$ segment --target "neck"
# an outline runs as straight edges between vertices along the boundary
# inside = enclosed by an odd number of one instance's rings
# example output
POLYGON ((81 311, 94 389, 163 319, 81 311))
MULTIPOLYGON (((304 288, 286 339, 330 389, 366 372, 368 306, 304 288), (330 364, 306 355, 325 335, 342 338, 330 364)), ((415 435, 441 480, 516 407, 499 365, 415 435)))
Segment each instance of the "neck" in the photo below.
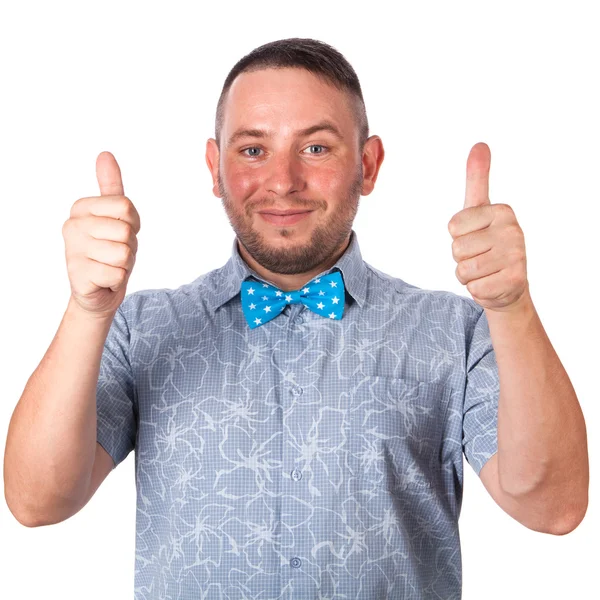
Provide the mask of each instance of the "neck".
POLYGON ((291 291, 300 289, 318 274, 332 267, 339 259, 348 247, 351 235, 351 232, 341 246, 325 261, 313 269, 304 273, 292 274, 283 274, 270 271, 254 260, 252 256, 248 254, 244 246, 237 241, 237 246, 241 256, 250 268, 267 281, 284 291, 291 291))

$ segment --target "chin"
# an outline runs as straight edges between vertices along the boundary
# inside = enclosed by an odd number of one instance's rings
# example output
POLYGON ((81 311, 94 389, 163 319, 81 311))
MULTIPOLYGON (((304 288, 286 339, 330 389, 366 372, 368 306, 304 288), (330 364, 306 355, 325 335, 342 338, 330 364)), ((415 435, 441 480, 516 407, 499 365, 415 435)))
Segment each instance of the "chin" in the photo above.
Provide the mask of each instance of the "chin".
POLYGON ((261 227, 252 231, 264 240, 274 241, 272 240, 279 240, 283 242, 290 241, 296 241, 302 239, 309 240, 314 230, 295 226, 286 226, 268 225, 265 227, 261 227))
POLYGON ((291 245, 298 246, 303 246, 308 244, 312 238, 312 231, 304 231, 300 232, 292 228, 281 228, 273 231, 263 237, 267 242, 274 246, 287 247, 291 245))

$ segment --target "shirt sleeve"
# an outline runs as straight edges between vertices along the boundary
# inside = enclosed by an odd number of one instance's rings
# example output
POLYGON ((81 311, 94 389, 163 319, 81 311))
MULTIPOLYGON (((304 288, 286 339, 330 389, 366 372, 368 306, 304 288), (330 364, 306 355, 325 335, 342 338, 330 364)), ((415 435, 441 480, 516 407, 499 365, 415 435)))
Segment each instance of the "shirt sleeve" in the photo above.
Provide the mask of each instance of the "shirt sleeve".
POLYGON ((133 373, 130 360, 130 331, 120 306, 116 312, 104 345, 96 391, 97 431, 97 441, 112 457, 114 464, 113 470, 134 449, 137 430, 137 409, 134 396, 135 390, 133 373))
POLYGON ((462 442, 464 453, 468 462, 478 475, 484 465, 497 451, 497 420, 499 393, 500 389, 497 362, 491 339, 488 322, 483 308, 480 309, 474 328, 471 340, 467 350, 467 369, 465 395, 463 406, 463 437, 462 442))

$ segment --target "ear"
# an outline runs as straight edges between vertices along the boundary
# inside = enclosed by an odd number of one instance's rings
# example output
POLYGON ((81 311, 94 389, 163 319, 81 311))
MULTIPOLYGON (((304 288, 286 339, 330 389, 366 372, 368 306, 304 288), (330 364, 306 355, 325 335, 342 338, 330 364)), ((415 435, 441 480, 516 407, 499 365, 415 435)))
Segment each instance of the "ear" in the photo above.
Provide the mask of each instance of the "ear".
POLYGON ((369 194, 373 191, 380 167, 383 161, 385 154, 381 138, 377 134, 369 137, 365 143, 362 154, 363 176, 363 183, 361 195, 365 196, 369 194))
POLYGON ((213 182, 213 194, 220 199, 221 196, 218 185, 219 163, 219 150, 215 138, 208 138, 206 145, 206 152, 205 157, 213 182))

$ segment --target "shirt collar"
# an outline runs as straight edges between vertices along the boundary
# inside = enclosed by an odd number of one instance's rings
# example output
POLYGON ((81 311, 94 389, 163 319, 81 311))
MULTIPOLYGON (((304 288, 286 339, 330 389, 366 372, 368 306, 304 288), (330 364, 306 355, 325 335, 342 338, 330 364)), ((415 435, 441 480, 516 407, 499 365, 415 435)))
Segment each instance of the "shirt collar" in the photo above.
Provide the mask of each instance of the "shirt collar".
MULTIPOLYGON (((252 269, 248 265, 240 255, 237 243, 237 238, 235 238, 232 245, 231 257, 224 266, 217 270, 215 285, 210 287, 212 292, 207 299, 213 313, 221 306, 240 293, 242 281, 251 276, 258 281, 273 284, 260 276, 252 269)), ((349 244, 344 253, 332 267, 320 273, 316 277, 325 275, 337 269, 341 271, 345 290, 362 308, 366 298, 367 270, 361 254, 356 232, 352 230, 349 244)))

